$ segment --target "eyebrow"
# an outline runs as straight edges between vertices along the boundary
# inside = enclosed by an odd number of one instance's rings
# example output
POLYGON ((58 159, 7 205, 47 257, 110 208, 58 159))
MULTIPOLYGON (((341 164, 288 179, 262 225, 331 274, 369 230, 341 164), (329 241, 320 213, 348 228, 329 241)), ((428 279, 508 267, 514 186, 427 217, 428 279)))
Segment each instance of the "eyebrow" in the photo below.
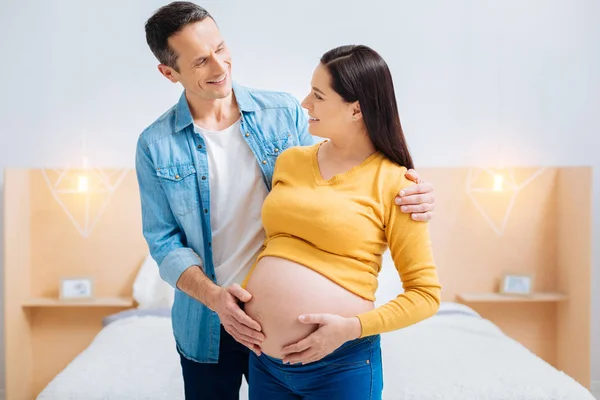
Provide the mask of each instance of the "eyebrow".
POLYGON ((324 93, 320 90, 314 86, 312 86, 312 89, 317 92, 323 95, 325 95, 325 93, 324 93))
MULTIPOLYGON (((201 56, 199 57, 193 61, 192 65, 196 65, 196 64, 204 59, 205 59, 209 56, 201 56)), ((220 44, 216 47, 218 49, 224 46, 225 42, 225 40, 221 41, 223 42, 218 43, 220 44)))

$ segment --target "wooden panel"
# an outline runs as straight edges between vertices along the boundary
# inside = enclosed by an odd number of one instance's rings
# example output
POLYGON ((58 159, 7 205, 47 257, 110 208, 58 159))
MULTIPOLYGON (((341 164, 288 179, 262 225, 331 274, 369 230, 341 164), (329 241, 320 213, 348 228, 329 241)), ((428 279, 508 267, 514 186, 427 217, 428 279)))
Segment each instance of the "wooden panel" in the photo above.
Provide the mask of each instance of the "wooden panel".
POLYGON ((553 366, 559 368, 556 350, 556 303, 497 303, 493 304, 475 303, 469 304, 472 308, 486 318, 494 322, 505 334, 518 342, 553 366))
MULTIPOLYGON (((502 220, 515 192, 508 190, 498 193, 476 193, 474 201, 467 194, 468 168, 433 168, 423 169, 419 172, 436 186, 436 217, 429 223, 435 258, 443 285, 443 300, 455 301, 458 293, 498 292, 503 274, 530 274, 534 276, 533 290, 537 292, 548 292, 555 291, 556 246, 555 227, 556 200, 554 194, 554 183, 557 169, 549 168, 517 193, 504 230, 500 236, 473 202, 477 201, 498 226, 502 220)), ((514 169, 517 182, 524 182, 526 176, 534 173, 538 169, 514 169)), ((492 187, 493 181, 473 182, 473 187, 492 187)))
POLYGON ((498 293, 459 293, 456 298, 460 301, 472 303, 477 302, 494 303, 511 302, 515 303, 534 302, 558 302, 566 300, 568 298, 564 294, 558 293, 533 293, 529 295, 509 295, 498 293))
MULTIPOLYGON (((40 170, 32 170, 31 175, 31 196, 34 200, 31 204, 32 226, 31 238, 32 246, 32 275, 36 277, 32 282, 31 296, 57 298, 60 278, 71 276, 91 276, 94 280, 94 295, 100 297, 131 297, 133 281, 147 251, 147 246, 142 236, 140 203, 136 177, 134 171, 129 171, 121 183, 109 198, 109 193, 83 193, 61 194, 60 200, 66 205, 75 219, 80 225, 84 225, 86 201, 91 205, 89 217, 90 224, 106 203, 104 211, 88 237, 82 237, 73 223, 52 194, 40 170)), ((68 177, 79 177, 84 172, 73 170, 63 180, 63 185, 68 188, 67 183, 73 184, 73 180, 68 177)))
POLYGON ((29 294, 30 286, 30 224, 29 206, 30 202, 29 179, 28 170, 6 169, 4 180, 4 305, 5 319, 4 323, 5 335, 5 380, 6 384, 5 393, 6 400, 27 400, 32 398, 33 364, 31 344, 31 329, 27 313, 21 306, 22 300, 29 294))
POLYGON ((41 297, 37 298, 27 298, 22 304, 23 307, 31 308, 50 307, 56 308, 67 307, 117 307, 117 308, 121 307, 128 308, 133 306, 134 302, 132 298, 109 297, 86 299, 63 300, 51 298, 44 298, 41 297))
POLYGON ((558 363, 565 372, 589 388, 591 379, 590 333, 591 329, 590 317, 591 313, 591 263, 592 199, 591 188, 592 174, 590 168, 578 167, 561 169, 558 178, 556 196, 560 205, 557 217, 558 228, 557 277, 557 289, 569 294, 569 302, 561 303, 558 309, 557 330, 558 347, 557 354, 558 363))

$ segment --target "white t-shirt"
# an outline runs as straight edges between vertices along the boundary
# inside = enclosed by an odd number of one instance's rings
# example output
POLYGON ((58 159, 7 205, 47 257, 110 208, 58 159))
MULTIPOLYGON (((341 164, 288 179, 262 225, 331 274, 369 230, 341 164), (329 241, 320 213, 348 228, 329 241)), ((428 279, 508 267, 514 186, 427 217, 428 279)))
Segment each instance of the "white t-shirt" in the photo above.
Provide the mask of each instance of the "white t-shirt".
POLYGON ((195 125, 196 131, 204 138, 208 159, 212 240, 212 249, 217 283, 222 286, 243 282, 265 239, 261 218, 261 209, 267 194, 267 189, 255 156, 243 138, 240 119, 226 130, 216 132, 207 130, 195 125))

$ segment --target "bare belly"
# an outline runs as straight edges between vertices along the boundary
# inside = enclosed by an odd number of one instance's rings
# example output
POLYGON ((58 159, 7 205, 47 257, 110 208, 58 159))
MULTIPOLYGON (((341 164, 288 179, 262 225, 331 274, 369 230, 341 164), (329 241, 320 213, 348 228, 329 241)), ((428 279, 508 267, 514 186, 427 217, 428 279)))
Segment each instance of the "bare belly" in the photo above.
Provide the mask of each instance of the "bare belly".
POLYGON ((258 263, 246 287, 252 295, 252 299, 245 305, 245 312, 261 325, 266 338, 261 345, 262 351, 271 357, 282 358, 281 349, 285 346, 296 342, 313 332, 318 326, 302 324, 298 320, 299 315, 310 313, 328 313, 350 317, 373 309, 373 302, 362 298, 348 291, 332 281, 307 267, 285 259, 274 257, 264 257, 258 263))

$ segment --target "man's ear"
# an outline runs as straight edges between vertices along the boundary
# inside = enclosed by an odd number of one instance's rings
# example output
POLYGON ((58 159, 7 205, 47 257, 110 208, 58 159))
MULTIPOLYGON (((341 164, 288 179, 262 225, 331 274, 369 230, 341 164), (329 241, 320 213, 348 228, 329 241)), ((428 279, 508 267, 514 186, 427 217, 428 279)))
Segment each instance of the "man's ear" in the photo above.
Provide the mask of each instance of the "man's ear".
POLYGON ((179 74, 171 67, 168 66, 164 64, 159 64, 157 68, 158 68, 159 72, 173 83, 178 83, 179 81, 179 77, 178 79, 179 74))

